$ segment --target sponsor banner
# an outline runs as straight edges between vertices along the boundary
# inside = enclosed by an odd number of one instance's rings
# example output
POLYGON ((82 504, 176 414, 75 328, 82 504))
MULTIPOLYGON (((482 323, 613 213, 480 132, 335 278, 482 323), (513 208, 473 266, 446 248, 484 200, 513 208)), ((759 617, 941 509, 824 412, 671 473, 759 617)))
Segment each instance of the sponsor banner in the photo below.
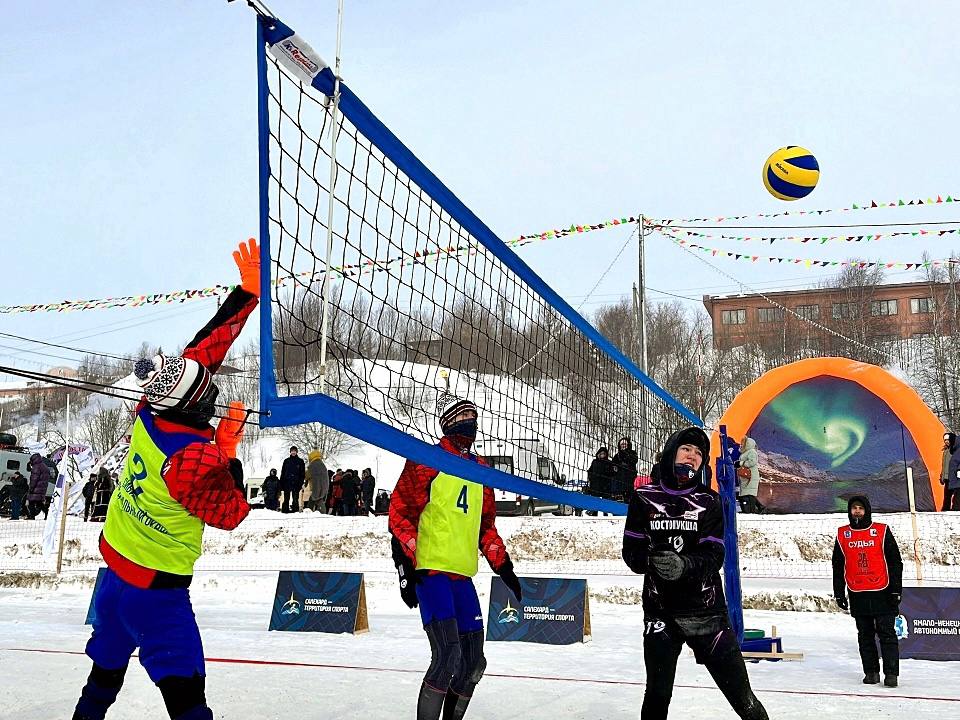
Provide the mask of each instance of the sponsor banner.
POLYGON ((97 593, 100 587, 107 568, 101 566, 98 570, 95 586, 92 593, 86 616, 85 623, 87 625, 92 625, 96 618, 96 614, 94 601, 97 593))
POLYGON ((520 577, 523 599, 520 603, 499 577, 493 576, 491 586, 486 639, 492 641, 519 641, 545 644, 562 645, 589 641, 591 637, 588 590, 586 579, 520 577))
POLYGON ((900 609, 895 625, 900 644, 900 657, 905 658, 929 660, 960 661, 960 587, 904 587, 902 594, 900 609))
POLYGON ((306 85, 311 85, 313 80, 327 65, 323 60, 303 38, 295 34, 280 41, 269 47, 270 51, 277 59, 283 65, 306 85))
POLYGON ((311 632, 346 633, 359 633, 368 631, 368 622, 363 575, 353 573, 288 571, 280 571, 268 630, 311 632))

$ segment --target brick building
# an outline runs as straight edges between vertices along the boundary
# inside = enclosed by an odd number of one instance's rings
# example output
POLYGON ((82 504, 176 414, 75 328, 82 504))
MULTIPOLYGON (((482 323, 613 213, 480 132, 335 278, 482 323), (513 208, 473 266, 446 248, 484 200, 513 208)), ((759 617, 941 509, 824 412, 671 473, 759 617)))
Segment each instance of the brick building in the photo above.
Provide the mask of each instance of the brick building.
MULTIPOLYGON (((892 341, 933 334, 936 309, 956 306, 951 294, 957 292, 949 283, 930 285, 927 281, 852 288, 820 288, 791 291, 772 291, 764 293, 767 297, 807 319, 864 342, 892 341)), ((813 325, 787 313, 758 294, 705 296, 703 303, 712 321, 714 345, 719 349, 727 349, 751 343, 782 346, 796 350, 808 349, 818 353, 829 351, 837 346, 838 339, 813 325)))

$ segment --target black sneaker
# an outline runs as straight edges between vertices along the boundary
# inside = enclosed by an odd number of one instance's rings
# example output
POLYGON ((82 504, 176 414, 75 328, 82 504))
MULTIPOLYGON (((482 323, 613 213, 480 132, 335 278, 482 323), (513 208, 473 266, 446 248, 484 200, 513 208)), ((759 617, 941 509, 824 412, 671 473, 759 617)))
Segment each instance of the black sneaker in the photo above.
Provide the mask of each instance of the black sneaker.
POLYGON ((880 684, 880 676, 879 672, 869 672, 865 674, 863 680, 862 679, 863 684, 880 684))
POLYGON ((898 675, 886 675, 884 678, 884 686, 893 688, 898 687, 898 675))

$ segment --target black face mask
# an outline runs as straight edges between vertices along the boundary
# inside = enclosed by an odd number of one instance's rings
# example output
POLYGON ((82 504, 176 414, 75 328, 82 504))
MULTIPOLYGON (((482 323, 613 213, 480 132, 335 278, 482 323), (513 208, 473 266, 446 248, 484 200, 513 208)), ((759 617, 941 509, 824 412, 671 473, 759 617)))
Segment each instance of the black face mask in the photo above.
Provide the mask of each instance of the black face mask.
POLYGON ((850 522, 851 526, 855 529, 859 529, 863 528, 867 526, 867 518, 866 514, 859 518, 856 517, 851 514, 850 517, 850 522))
POLYGON ((687 486, 695 482, 697 477, 698 473, 691 465, 682 463, 675 463, 674 468, 674 472, 678 485, 682 487, 687 486))
POLYGON ((476 438, 478 429, 478 423, 476 419, 465 419, 447 426, 444 430, 444 435, 448 437, 459 439, 466 442, 466 446, 471 445, 476 438))

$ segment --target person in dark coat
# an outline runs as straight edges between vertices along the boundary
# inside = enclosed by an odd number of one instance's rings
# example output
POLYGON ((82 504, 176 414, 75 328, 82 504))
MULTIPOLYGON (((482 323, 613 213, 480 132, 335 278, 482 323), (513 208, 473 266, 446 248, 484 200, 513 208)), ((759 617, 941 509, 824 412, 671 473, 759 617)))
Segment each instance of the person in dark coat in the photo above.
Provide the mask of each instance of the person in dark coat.
POLYGON ((370 468, 363 469, 360 485, 362 501, 363 514, 370 515, 373 511, 374 498, 375 490, 375 476, 373 476, 370 468))
POLYGON ((82 489, 82 495, 84 499, 84 520, 86 523, 92 514, 94 505, 94 496, 96 480, 96 474, 90 474, 88 480, 84 485, 82 489))
POLYGON ((736 633, 731 628, 720 575, 725 556, 723 512, 719 495, 706 485, 706 471, 710 457, 710 440, 701 428, 691 427, 676 431, 665 443, 659 463, 658 484, 643 485, 631 494, 623 535, 622 558, 634 573, 644 574, 642 602, 644 617, 643 656, 647 674, 640 720, 666 720, 673 693, 677 661, 685 643, 693 650, 697 663, 704 665, 738 716, 745 720, 768 720, 768 713, 752 691, 736 633))
POLYGON ((952 431, 943 435, 943 457, 940 481, 944 488, 942 511, 955 510, 960 509, 960 502, 956 499, 960 493, 960 478, 957 477, 958 463, 954 461, 954 457, 958 450, 957 436, 952 431))
POLYGON ((879 684, 880 658, 877 651, 878 638, 883 662, 884 686, 897 688, 899 669, 899 650, 894 621, 898 615, 902 588, 902 560, 897 543, 890 528, 881 523, 873 522, 869 499, 864 495, 855 495, 848 500, 849 524, 839 528, 832 556, 835 601, 842 610, 849 610, 856 623, 859 649, 864 673, 863 684, 879 684))
POLYGON ((594 459, 588 469, 588 494, 593 496, 606 498, 610 496, 611 485, 616 471, 615 465, 609 458, 609 453, 607 447, 600 447, 597 451, 594 459))
POLYGON ((280 507, 279 501, 280 491, 280 480, 277 474, 277 469, 271 468, 267 477, 264 480, 261 487, 264 499, 264 505, 267 510, 279 511, 280 507))
POLYGON ((43 509, 50 478, 50 470, 39 453, 34 453, 31 457, 27 466, 30 471, 30 479, 27 497, 28 505, 28 515, 29 519, 35 519, 43 509))
POLYGON ((92 513, 91 520, 97 522, 105 522, 110 499, 115 486, 114 479, 108 469, 102 466, 98 473, 94 488, 94 505, 92 513))
POLYGON ((638 473, 638 455, 632 446, 632 441, 627 437, 622 437, 618 443, 618 451, 612 460, 616 471, 611 485, 610 496, 616 500, 623 502, 633 488, 634 481, 638 473))
POLYGON ((283 501, 281 512, 285 513, 294 512, 299 512, 299 496, 304 484, 305 476, 305 465, 303 459, 298 456, 298 450, 297 446, 291 446, 289 455, 283 462, 280 475, 280 487, 283 493, 283 501))
POLYGON ((357 515, 360 486, 359 481, 354 470, 349 469, 345 472, 341 482, 342 492, 342 514, 346 516, 352 516, 357 515))
POLYGON ((23 508, 25 500, 29 492, 29 484, 26 478, 17 470, 11 479, 10 491, 11 507, 11 520, 19 520, 21 511, 23 508))

